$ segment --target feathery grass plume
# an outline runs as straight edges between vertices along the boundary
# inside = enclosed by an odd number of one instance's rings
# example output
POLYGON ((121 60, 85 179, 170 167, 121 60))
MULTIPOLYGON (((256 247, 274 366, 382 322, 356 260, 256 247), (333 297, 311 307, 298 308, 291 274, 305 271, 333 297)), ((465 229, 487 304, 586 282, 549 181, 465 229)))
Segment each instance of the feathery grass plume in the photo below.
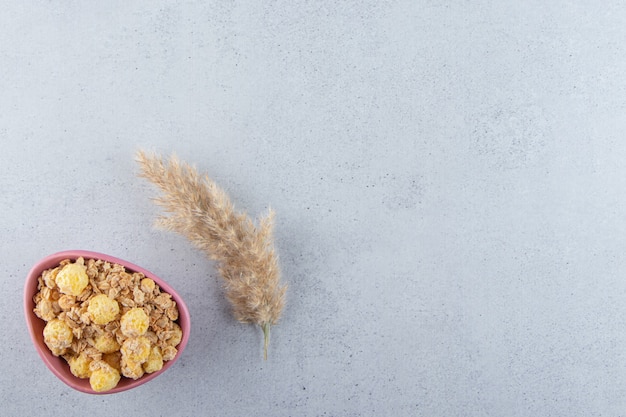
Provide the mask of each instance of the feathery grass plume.
POLYGON ((184 236, 212 260, 216 261, 219 273, 223 279, 226 296, 232 306, 235 318, 241 322, 258 324, 264 332, 264 356, 266 360, 271 327, 280 317, 285 301, 286 286, 280 283, 280 271, 273 243, 273 211, 260 221, 257 227, 245 213, 236 212, 226 193, 206 175, 200 175, 195 168, 172 156, 168 162, 158 156, 139 151, 136 158, 141 170, 140 175, 156 185, 164 193, 154 201, 170 215, 159 217, 156 222, 157 227, 176 232, 184 236))

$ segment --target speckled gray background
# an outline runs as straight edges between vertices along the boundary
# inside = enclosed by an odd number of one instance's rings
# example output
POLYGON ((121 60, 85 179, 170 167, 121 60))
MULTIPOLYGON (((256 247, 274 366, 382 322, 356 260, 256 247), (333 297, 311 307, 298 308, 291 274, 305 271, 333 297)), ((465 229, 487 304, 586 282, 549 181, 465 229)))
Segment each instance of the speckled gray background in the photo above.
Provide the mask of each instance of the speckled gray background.
POLYGON ((626 7, 620 1, 349 1, 143 1, 5 1, 0 14, 0 158, 1 303, 0 396, 2 415, 145 416, 624 416, 626 410, 626 7), (104 252, 140 264, 168 280, 187 301, 193 321, 189 346, 175 366, 157 379, 133 391, 111 396, 90 396, 72 391, 53 376, 39 359, 29 339, 21 311, 23 281, 32 264, 49 253, 73 247, 104 252), (180 237, 152 229, 154 189, 137 178, 133 155, 138 148, 178 154, 218 180, 240 208, 259 216, 270 206, 277 212, 276 238, 290 298, 282 322, 274 329, 269 361, 262 361, 262 332, 232 320, 213 265, 180 237))

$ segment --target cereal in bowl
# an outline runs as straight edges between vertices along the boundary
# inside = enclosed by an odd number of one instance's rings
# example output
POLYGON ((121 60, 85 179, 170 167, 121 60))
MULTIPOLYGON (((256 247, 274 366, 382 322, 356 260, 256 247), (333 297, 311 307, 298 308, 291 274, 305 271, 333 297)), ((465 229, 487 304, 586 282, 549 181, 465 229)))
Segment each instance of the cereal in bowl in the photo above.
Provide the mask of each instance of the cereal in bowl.
POLYGON ((52 353, 65 359, 72 374, 78 378, 88 379, 93 390, 97 392, 105 392, 116 387, 122 377, 135 379, 163 368, 163 362, 171 360, 177 355, 177 346, 182 338, 181 327, 176 323, 179 309, 169 293, 163 292, 155 282, 141 273, 126 270, 122 265, 96 259, 85 259, 81 257, 75 260, 64 260, 56 267, 45 270, 39 278, 37 294, 33 298, 35 304, 34 313, 46 323, 43 333, 45 343, 52 353))

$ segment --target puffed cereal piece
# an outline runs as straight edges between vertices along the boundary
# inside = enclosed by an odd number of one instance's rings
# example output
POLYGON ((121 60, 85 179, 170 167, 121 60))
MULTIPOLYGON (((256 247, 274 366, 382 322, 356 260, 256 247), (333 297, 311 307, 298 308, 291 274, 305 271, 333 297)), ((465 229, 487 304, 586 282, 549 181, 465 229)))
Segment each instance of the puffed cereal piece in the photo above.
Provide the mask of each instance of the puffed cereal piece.
POLYGON ((45 343, 55 356, 62 356, 70 346, 73 340, 73 333, 71 327, 63 321, 59 319, 53 319, 47 323, 43 330, 44 340, 45 343))
POLYGON ((120 310, 118 302, 110 298, 104 294, 98 294, 90 299, 87 310, 91 317, 91 319, 94 323, 103 325, 108 323, 115 319, 118 315, 120 310))
POLYGON ((126 360, 122 356, 121 367, 122 375, 128 378, 137 379, 144 375, 144 370, 141 363, 134 361, 130 360, 126 360))
POLYGON ((151 346, 150 342, 148 338, 144 336, 135 337, 126 339, 121 346, 120 350, 122 354, 122 361, 139 362, 137 363, 141 364, 147 360, 150 354, 151 350, 151 346))
POLYGON ((120 346, 118 342, 116 338, 113 334, 109 333, 103 333, 95 337, 94 343, 94 347, 99 351, 106 354, 115 352, 120 350, 120 346))
POLYGON ((80 295, 89 283, 89 279, 86 270, 85 266, 78 263, 71 263, 66 265, 60 270, 56 276, 55 281, 61 293, 76 296, 80 295))
POLYGON ((163 365, 163 360, 159 346, 152 346, 151 350, 147 360, 143 363, 143 368, 146 373, 152 373, 162 369, 163 365))
POLYGON ((120 373, 104 361, 97 361, 97 363, 91 365, 92 372, 89 379, 90 385, 93 390, 97 392, 102 392, 110 390, 116 387, 121 377, 120 373))
POLYGON ((125 336, 130 337, 141 336, 145 334, 148 329, 149 325, 149 318, 143 309, 136 307, 126 312, 121 318, 120 322, 121 326, 121 331, 125 336))
POLYGON ((154 290, 156 285, 154 281, 149 278, 145 278, 141 280, 140 286, 142 291, 146 293, 152 293, 154 290))
POLYGON ((92 359, 84 353, 70 357, 67 359, 68 365, 69 363, 71 373, 75 376, 82 379, 89 378, 91 374, 90 366, 92 359))

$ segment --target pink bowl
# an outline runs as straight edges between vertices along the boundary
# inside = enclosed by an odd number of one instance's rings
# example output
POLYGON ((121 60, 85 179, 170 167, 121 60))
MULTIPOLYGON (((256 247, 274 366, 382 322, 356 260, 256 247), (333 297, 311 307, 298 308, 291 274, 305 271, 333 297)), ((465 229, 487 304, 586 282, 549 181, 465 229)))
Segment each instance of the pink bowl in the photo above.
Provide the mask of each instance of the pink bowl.
POLYGON ((99 253, 79 250, 73 250, 56 253, 46 257, 35 264, 32 268, 27 277, 24 290, 24 309, 27 323, 32 340, 40 356, 51 371, 66 384, 79 391, 92 394, 111 394, 131 389, 143 384, 159 376, 174 364, 182 353, 189 339, 190 325, 190 317, 189 312, 183 300, 170 285, 152 273, 138 266, 123 260, 107 255, 99 253), (79 257, 97 259, 119 264, 125 267, 129 271, 142 273, 153 280, 164 291, 170 294, 177 304, 179 312, 179 317, 177 321, 182 331, 182 339, 177 348, 178 352, 174 359, 164 362, 162 369, 151 374, 147 374, 136 380, 123 377, 114 389, 104 392, 96 392, 91 389, 88 379, 81 379, 74 376, 70 371, 69 366, 64 359, 53 355, 44 342, 43 331, 46 323, 35 315, 33 311, 35 304, 32 297, 37 293, 38 279, 44 270, 57 266, 62 260, 67 259, 75 260, 79 257))

